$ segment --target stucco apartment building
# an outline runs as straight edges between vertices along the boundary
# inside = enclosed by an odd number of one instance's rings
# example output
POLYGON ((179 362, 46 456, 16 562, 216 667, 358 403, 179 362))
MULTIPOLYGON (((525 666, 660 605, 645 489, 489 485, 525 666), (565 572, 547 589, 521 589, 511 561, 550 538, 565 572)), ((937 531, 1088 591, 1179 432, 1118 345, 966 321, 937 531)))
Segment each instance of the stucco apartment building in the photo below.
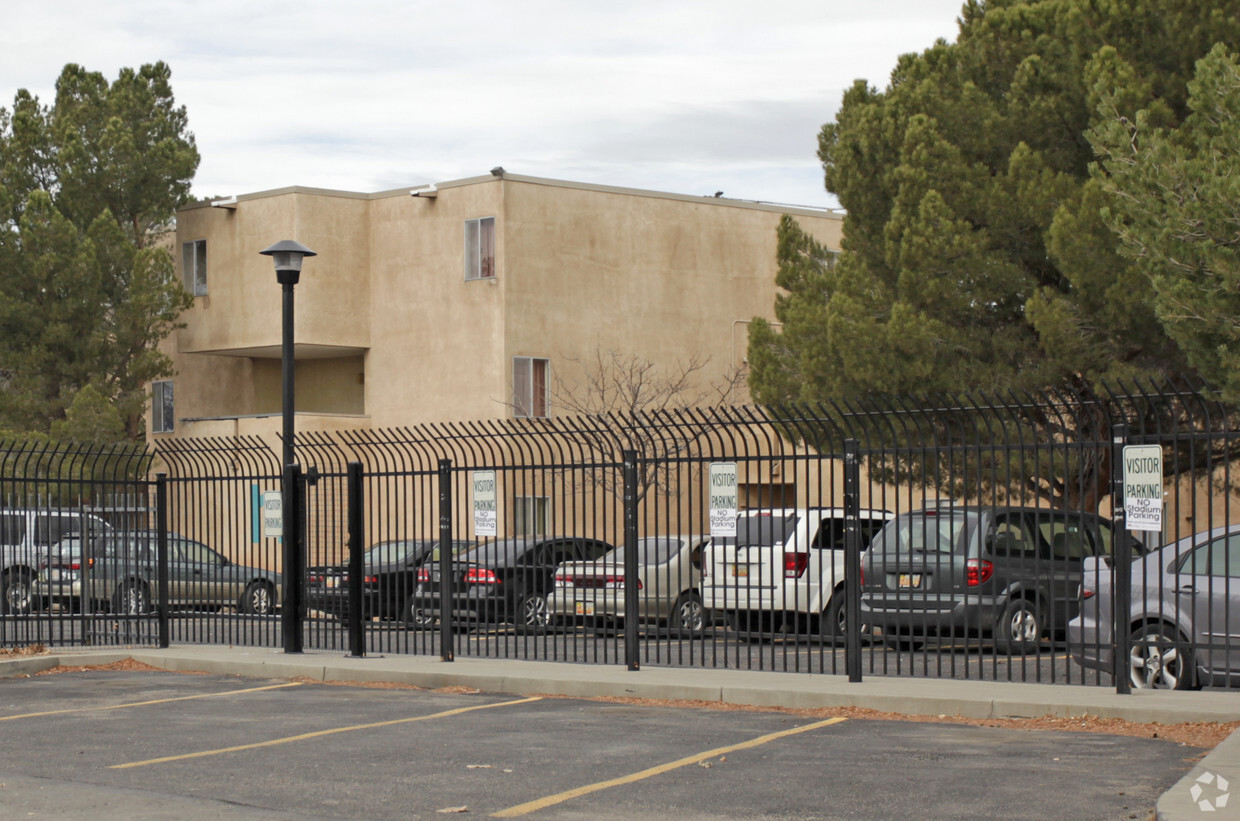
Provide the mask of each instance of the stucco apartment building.
POLYGON ((648 359, 667 372, 695 357, 708 363, 697 375, 704 385, 719 382, 744 365, 749 321, 755 316, 774 317, 777 224, 788 213, 828 248, 839 248, 843 218, 826 210, 603 186, 515 175, 497 168, 484 176, 369 194, 294 187, 192 204, 177 214, 180 273, 196 301, 165 345, 177 372, 171 379, 154 383, 148 438, 253 435, 276 441, 281 409, 281 293, 270 258, 258 253, 281 239, 294 239, 318 253, 306 260, 296 292, 295 355, 297 430, 380 429, 421 423, 560 414, 552 389, 556 376, 578 382, 584 364, 601 354, 648 359))

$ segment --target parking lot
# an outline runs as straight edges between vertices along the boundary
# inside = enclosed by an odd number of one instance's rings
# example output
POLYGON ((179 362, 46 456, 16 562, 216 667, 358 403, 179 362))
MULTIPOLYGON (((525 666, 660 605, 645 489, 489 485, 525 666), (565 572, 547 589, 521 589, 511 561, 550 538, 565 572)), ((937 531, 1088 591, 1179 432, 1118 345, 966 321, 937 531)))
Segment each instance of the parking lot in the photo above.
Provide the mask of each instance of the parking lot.
POLYGON ((1158 795, 1185 774, 1202 750, 1159 739, 773 712, 481 693, 459 687, 435 691, 144 671, 82 671, 0 679, 0 715, 7 751, 0 768, 0 816, 15 818, 431 818, 443 814, 550 819, 605 818, 893 818, 956 819, 965 817, 1149 819, 1158 795))

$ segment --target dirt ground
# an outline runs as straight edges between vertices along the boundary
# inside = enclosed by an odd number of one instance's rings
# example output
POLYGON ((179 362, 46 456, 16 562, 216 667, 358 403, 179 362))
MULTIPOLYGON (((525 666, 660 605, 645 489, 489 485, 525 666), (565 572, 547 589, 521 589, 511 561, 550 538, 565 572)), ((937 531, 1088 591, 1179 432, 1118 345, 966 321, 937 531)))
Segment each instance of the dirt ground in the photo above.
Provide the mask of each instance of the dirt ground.
MULTIPOLYGON (((817 719, 833 717, 949 723, 1031 730, 1047 730, 1096 733, 1164 739, 1202 749, 1211 749, 1240 726, 1240 722, 1189 722, 1169 724, 1132 722, 1124 719, 1087 716, 1066 717, 1049 715, 1035 718, 981 719, 944 715, 912 715, 855 707, 802 709, 738 705, 709 701, 683 700, 661 700, 613 697, 596 697, 586 700, 637 705, 723 710, 777 712, 817 719)), ((168 672, 131 659, 106 665, 56 666, 35 675, 50 675, 87 671, 141 671, 168 672)), ((300 677, 303 683, 330 686, 346 686, 379 689, 425 689, 413 685, 385 682, 323 682, 300 677)), ((15 650, 0 651, 0 656, 25 656, 46 654, 46 650, 39 645, 15 650)), ((472 688, 458 686, 438 689, 434 692, 478 693, 472 688)), ((545 698, 568 698, 564 696, 544 694, 545 698)), ((195 676, 206 673, 184 673, 195 676)))

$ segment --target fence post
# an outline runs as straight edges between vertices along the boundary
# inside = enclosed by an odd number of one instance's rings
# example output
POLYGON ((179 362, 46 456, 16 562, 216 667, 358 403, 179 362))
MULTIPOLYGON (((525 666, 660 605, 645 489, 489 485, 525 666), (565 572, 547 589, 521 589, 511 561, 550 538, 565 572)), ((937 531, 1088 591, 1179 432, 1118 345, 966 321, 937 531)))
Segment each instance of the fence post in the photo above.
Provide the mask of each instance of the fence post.
POLYGON ((355 461, 347 463, 347 477, 348 509, 347 514, 349 557, 348 582, 348 639, 351 657, 360 658, 365 657, 365 640, 363 630, 364 535, 363 530, 363 472, 361 463, 355 461))
POLYGON ((453 597, 453 576, 454 568, 451 467, 453 462, 449 459, 440 459, 438 465, 439 530, 439 585, 440 607, 439 619, 440 629, 441 660, 446 662, 454 660, 455 635, 451 621, 453 597))
POLYGON ((1115 525, 1116 535, 1112 573, 1112 644, 1114 677, 1117 694, 1131 694, 1131 663, 1128 632, 1128 625, 1131 608, 1131 548, 1127 537, 1123 467, 1123 449, 1128 433, 1126 424, 1115 424, 1112 429, 1112 518, 1115 525))
POLYGON ((624 589, 625 611, 624 627, 626 664, 629 671, 637 671, 640 667, 639 658, 638 635, 639 592, 637 586, 638 572, 637 525, 637 452, 632 450, 624 450, 623 455, 624 543, 624 568, 625 584, 624 589))
POLYGON ((167 649, 170 645, 170 618, 168 596, 169 577, 168 532, 167 473, 158 473, 156 479, 157 574, 157 600, 158 648, 167 649))
POLYGON ((860 606, 860 533, 859 529, 860 509, 860 454, 858 440, 849 439, 844 442, 845 561, 844 580, 846 633, 845 638, 845 665, 850 682, 862 682, 860 606))
POLYGON ((302 473, 300 466, 295 463, 284 466, 282 504, 283 576, 282 629, 285 654, 302 653, 304 648, 304 635, 302 615, 304 577, 301 515, 302 473))

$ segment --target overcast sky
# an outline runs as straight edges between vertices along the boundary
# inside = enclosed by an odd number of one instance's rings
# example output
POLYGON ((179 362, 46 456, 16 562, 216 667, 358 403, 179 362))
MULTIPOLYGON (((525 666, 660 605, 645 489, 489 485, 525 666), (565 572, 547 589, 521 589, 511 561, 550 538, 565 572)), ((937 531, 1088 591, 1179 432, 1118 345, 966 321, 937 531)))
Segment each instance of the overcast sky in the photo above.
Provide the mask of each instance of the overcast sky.
POLYGON ((0 32, 0 106, 10 109, 16 89, 26 88, 50 105, 62 66, 72 61, 114 80, 119 68, 164 60, 171 68, 175 99, 186 107, 202 160, 193 186, 196 198, 217 197, 296 185, 371 192, 476 176, 499 164, 512 173, 585 182, 804 205, 832 206, 815 153, 818 129, 832 119, 845 89, 860 77, 883 89, 900 54, 925 50, 939 38, 955 41, 961 0, 641 0, 610 3, 563 0, 475 0, 449 3, 426 0, 114 0, 7 2, 0 32))

